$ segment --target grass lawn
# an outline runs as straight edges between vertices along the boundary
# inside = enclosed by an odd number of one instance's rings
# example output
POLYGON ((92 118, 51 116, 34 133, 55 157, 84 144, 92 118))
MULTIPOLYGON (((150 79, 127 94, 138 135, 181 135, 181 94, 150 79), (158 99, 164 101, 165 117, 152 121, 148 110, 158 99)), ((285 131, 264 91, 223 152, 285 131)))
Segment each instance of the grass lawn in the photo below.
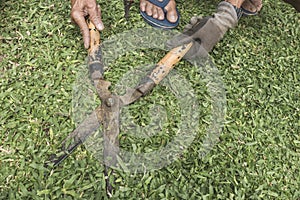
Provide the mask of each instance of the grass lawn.
MULTIPOLYGON (((217 144, 204 156, 199 156, 202 141, 210 123, 211 104, 206 82, 183 60, 176 68, 177 72, 189 80, 199 102, 199 126, 194 140, 178 159, 162 169, 133 174, 116 171, 116 191, 112 199, 300 199, 300 22, 300 16, 290 6, 279 1, 266 0, 262 11, 258 16, 242 18, 236 28, 228 32, 225 37, 210 54, 224 84, 226 93, 226 113, 222 130, 217 144)), ((0 2, 1 13, 0 24, 0 112, 0 199, 106 199, 105 184, 102 165, 84 145, 79 148, 57 168, 49 170, 43 167, 45 162, 60 146, 61 141, 76 127, 72 107, 73 87, 85 62, 87 52, 84 48, 79 29, 70 22, 70 1, 7 0, 0 2)), ((163 86, 158 86, 152 93, 129 108, 137 123, 144 125, 149 123, 150 104, 158 104, 166 108, 166 115, 174 116, 174 120, 166 121, 160 134, 144 141, 122 133, 120 139, 121 147, 146 152, 148 147, 170 141, 176 133, 177 105, 176 98, 163 86)), ((124 31, 148 26, 140 17, 137 0, 133 5, 129 22, 123 18, 123 1, 100 1, 105 29, 101 34, 103 40, 124 31)), ((157 62, 167 52, 147 49, 142 51, 130 52, 116 60, 105 77, 115 83, 128 71, 138 65, 157 62)), ((218 1, 189 1, 177 0, 182 16, 179 32, 194 14, 209 15, 214 11, 218 1)))

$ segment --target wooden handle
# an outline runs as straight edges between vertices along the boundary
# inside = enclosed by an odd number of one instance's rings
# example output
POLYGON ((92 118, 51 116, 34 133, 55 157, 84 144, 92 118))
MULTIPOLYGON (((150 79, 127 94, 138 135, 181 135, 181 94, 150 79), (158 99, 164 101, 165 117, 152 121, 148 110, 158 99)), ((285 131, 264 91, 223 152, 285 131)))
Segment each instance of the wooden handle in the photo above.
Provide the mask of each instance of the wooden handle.
POLYGON ((190 44, 187 44, 177 47, 173 49, 162 58, 158 63, 155 68, 151 73, 149 77, 150 78, 156 83, 154 84, 159 84, 162 79, 174 68, 175 64, 179 62, 185 54, 189 51, 192 46, 192 42, 188 43, 190 44))
POLYGON ((100 33, 96 28, 94 24, 88 19, 87 22, 89 28, 90 34, 90 46, 88 50, 88 63, 91 79, 95 81, 103 78, 104 68, 102 61, 102 54, 100 44, 100 33))
POLYGON ((89 26, 90 36, 90 46, 88 51, 90 55, 91 55, 98 50, 100 43, 100 33, 95 26, 90 20, 87 20, 88 28, 89 26))

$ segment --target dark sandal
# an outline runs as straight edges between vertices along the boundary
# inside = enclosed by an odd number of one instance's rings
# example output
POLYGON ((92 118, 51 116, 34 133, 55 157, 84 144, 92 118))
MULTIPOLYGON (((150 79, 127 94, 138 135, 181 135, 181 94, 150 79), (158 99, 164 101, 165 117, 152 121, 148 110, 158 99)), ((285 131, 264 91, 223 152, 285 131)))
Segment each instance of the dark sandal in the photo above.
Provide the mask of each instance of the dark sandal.
POLYGON ((147 13, 145 12, 140 11, 141 15, 147 23, 154 27, 156 27, 166 29, 171 29, 177 27, 179 23, 180 19, 180 14, 176 7, 176 10, 178 18, 176 22, 173 23, 168 21, 166 16, 167 12, 165 9, 165 6, 171 1, 169 0, 165 0, 161 2, 160 2, 156 0, 147 0, 151 3, 159 7, 164 10, 165 16, 164 20, 160 20, 156 19, 151 16, 147 15, 147 13))

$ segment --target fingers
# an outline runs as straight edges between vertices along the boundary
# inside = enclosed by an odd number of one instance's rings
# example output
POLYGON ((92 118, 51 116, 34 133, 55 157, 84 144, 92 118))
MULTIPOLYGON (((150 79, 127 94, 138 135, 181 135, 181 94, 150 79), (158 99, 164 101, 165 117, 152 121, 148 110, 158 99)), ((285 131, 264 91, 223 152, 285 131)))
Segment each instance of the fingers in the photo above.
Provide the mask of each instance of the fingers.
POLYGON ((81 31, 83 37, 84 45, 84 46, 86 49, 89 48, 90 37, 89 33, 89 29, 85 20, 84 13, 79 11, 73 11, 71 14, 71 16, 74 21, 79 27, 81 31))
POLYGON ((81 31, 83 37, 84 45, 85 48, 89 48, 90 42, 90 35, 88 26, 86 22, 85 17, 88 16, 91 21, 100 32, 104 29, 104 26, 101 19, 101 13, 100 6, 96 4, 96 0, 89 0, 91 1, 85 0, 72 0, 71 3, 72 6, 71 15, 72 20, 78 25, 81 31))
POLYGON ((183 31, 185 32, 193 28, 193 26, 194 26, 204 17, 200 16, 194 16, 190 19, 190 23, 185 26, 183 31))
POLYGON ((88 8, 89 17, 92 22, 100 32, 101 31, 104 29, 103 21, 102 23, 101 16, 101 12, 100 7, 98 4, 97 7, 88 8))
POLYGON ((190 22, 193 26, 200 21, 203 17, 201 16, 193 16, 190 21, 190 22))

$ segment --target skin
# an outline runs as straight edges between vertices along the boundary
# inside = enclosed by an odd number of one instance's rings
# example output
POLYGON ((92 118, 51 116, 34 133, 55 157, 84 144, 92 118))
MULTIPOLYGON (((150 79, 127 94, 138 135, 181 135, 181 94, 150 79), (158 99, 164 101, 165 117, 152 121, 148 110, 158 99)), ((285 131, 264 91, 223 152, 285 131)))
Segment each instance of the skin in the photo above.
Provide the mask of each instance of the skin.
MULTIPOLYGON (((73 21, 79 26, 82 34, 85 48, 89 48, 89 43, 90 39, 88 26, 85 20, 85 17, 89 16, 89 18, 95 25, 98 30, 101 31, 105 28, 104 27, 101 17, 101 13, 100 6, 96 4, 96 0, 71 0, 71 17, 73 21)), ((154 5, 146 0, 140 0, 140 7, 141 11, 146 12, 146 14, 160 20, 164 20, 165 14, 162 9, 154 5)), ((254 12, 260 11, 262 4, 262 0, 224 0, 239 8, 242 7, 247 10, 254 12)), ((170 0, 170 2, 166 5, 165 9, 167 12, 166 16, 168 20, 173 23, 177 21, 176 3, 175 0, 170 0)), ((290 4, 300 13, 300 0, 282 0, 290 4)), ((162 2, 164 0, 157 0, 162 2)))
MULTIPOLYGON (((147 13, 147 15, 151 16, 156 19, 162 20, 166 17, 162 9, 152 4, 146 0, 140 0, 140 10, 147 13)), ((259 12, 262 6, 262 0, 226 0, 226 1, 239 8, 241 7, 252 12, 259 12)), ((175 23, 178 17, 176 11, 176 4, 175 0, 170 0, 170 1, 165 8, 167 11, 167 16, 168 21, 175 23)), ((161 0, 157 0, 161 2, 163 1, 161 0)))
MULTIPOLYGON (((83 37, 84 43, 84 48, 89 48, 89 40, 90 42, 89 30, 85 21, 85 17, 88 16, 95 25, 98 30, 101 31, 105 28, 101 19, 101 13, 100 6, 96 4, 96 0, 71 0, 71 18, 80 28, 83 37)), ((140 0, 140 9, 145 12, 150 16, 157 19, 162 20, 166 17, 162 9, 152 4, 145 0, 140 0)), ((170 2, 166 5, 165 9, 167 12, 166 16, 169 21, 173 23, 177 21, 178 16, 177 16, 175 0, 170 0, 170 2)), ((158 0, 161 1, 163 0, 158 0)))
POLYGON ((239 8, 242 7, 247 10, 253 12, 257 12, 261 10, 262 6, 262 0, 224 0, 239 8))
POLYGON ((98 30, 101 31, 105 28, 101 19, 101 14, 100 7, 101 6, 97 5, 96 0, 71 0, 71 17, 74 22, 79 26, 83 37, 84 42, 84 46, 85 48, 89 48, 89 43, 90 39, 89 30, 86 22, 85 19, 86 16, 89 16, 89 18, 95 25, 98 30))
MULTIPOLYGON (((80 28, 83 38, 85 49, 89 48, 89 40, 90 42, 89 30, 85 20, 85 17, 89 16, 89 18, 95 25, 98 30, 101 31, 105 28, 104 27, 101 17, 101 13, 100 6, 96 4, 96 0, 71 0, 71 18, 80 28)), ((178 18, 176 10, 176 4, 175 0, 171 0, 164 8, 167 12, 166 16, 165 15, 164 11, 160 8, 154 5, 146 0, 140 0, 140 7, 141 11, 146 12, 148 15, 160 20, 164 20, 165 17, 167 17, 168 21, 172 22, 172 23, 176 22, 178 18)), ((240 7, 245 0, 227 0, 229 2, 238 7, 240 7)), ((162 2, 164 0, 157 0, 162 2)))
MULTIPOLYGON (((151 16, 156 19, 160 20, 164 20, 165 16, 165 15, 162 9, 161 8, 154 5, 146 0, 140 0, 140 10, 147 13, 147 15, 151 16)), ((175 0, 170 0, 170 2, 166 5, 165 10, 167 11, 167 15, 166 16, 168 20, 169 21, 173 23, 177 21, 178 16, 177 15, 176 8, 176 4, 175 0)), ((157 0, 161 2, 164 0, 157 0)))
POLYGON ((243 2, 242 7, 247 10, 253 12, 259 12, 261 10, 262 6, 262 0, 247 0, 243 2))

